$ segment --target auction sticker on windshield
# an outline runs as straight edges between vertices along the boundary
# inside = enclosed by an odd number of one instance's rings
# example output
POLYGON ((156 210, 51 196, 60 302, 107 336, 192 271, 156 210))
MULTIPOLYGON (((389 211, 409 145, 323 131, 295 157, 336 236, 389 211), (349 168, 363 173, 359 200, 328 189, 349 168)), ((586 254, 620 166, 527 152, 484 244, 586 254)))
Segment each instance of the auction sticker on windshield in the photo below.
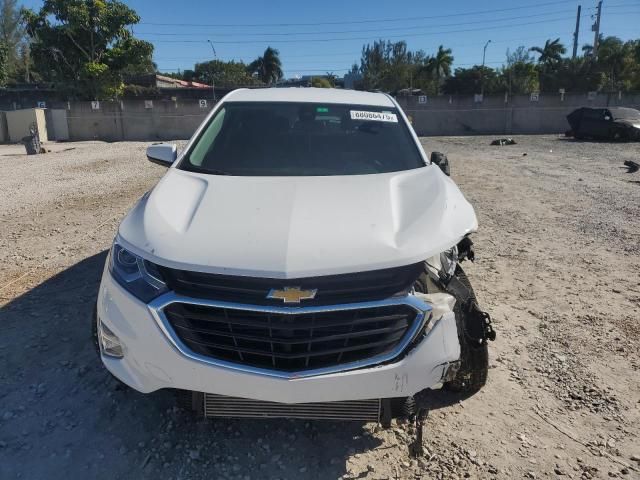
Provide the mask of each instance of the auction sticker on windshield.
POLYGON ((384 112, 357 111, 356 111, 350 110, 351 120, 365 120, 372 121, 389 122, 396 123, 398 122, 396 114, 384 112))

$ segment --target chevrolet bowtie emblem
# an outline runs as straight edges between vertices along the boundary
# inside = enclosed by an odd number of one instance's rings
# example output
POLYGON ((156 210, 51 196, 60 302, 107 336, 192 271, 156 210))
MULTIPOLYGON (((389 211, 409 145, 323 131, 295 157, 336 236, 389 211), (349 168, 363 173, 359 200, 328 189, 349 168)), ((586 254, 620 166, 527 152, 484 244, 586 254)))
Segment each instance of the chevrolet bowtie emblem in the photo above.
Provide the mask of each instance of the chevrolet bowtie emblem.
POLYGON ((271 289, 266 297, 269 299, 283 300, 284 303, 299 303, 303 300, 307 300, 314 299, 318 289, 303 290, 299 287, 284 287, 284 289, 271 289))

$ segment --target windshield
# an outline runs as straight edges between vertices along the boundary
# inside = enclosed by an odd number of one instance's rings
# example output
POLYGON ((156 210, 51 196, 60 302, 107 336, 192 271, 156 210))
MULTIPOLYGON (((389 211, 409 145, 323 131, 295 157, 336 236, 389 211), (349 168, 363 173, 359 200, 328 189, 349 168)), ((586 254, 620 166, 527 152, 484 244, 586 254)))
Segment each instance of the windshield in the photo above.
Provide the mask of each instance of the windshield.
POLYGON ((611 109, 614 119, 619 120, 627 120, 640 121, 640 111, 630 108, 614 108, 616 109, 611 109))
POLYGON ((314 176, 374 174, 415 169, 425 165, 407 126, 395 108, 337 104, 246 102, 227 102, 209 122, 186 154, 179 168, 211 174, 245 176, 314 176))

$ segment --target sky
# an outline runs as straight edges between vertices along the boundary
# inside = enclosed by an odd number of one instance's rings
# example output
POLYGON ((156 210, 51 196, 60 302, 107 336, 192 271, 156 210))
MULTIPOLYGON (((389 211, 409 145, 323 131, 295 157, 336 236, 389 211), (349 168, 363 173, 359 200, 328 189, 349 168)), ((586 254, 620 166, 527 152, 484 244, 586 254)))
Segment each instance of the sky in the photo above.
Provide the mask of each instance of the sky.
MULTIPOLYGON (((418 0, 325 0, 314 2, 307 0, 234 1, 194 0, 124 0, 141 16, 141 22, 132 28, 135 35, 154 44, 154 59, 160 71, 169 72, 193 68, 194 63, 214 58, 248 62, 253 61, 268 45, 279 50, 286 78, 331 72, 341 77, 353 63, 359 63, 362 46, 378 39, 407 42, 409 49, 434 53, 441 44, 453 50, 454 67, 467 67, 482 63, 483 48, 488 39, 485 64, 495 68, 504 64, 507 49, 544 45, 545 40, 559 38, 571 53, 578 4, 582 5, 579 46, 593 41, 592 27, 597 1, 502 0, 482 2, 465 0, 447 2, 418 0)), ((614 35, 623 39, 640 38, 640 0, 605 0, 602 8, 601 31, 605 36, 614 35)), ((24 0, 25 7, 36 8, 42 4, 42 0, 24 0)))

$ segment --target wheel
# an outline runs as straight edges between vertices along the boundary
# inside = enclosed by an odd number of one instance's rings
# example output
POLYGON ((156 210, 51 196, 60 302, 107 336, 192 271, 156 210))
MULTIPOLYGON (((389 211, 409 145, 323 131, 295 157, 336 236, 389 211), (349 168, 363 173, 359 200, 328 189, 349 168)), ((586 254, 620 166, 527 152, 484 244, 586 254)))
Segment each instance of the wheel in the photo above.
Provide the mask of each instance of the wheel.
POLYGON ((610 138, 614 141, 619 141, 623 139, 623 135, 621 131, 618 129, 612 129, 612 130, 610 133, 610 138))
MULTIPOLYGON (((461 352, 459 368, 455 375, 454 379, 444 384, 444 388, 451 391, 467 394, 473 394, 480 390, 486 383, 488 372, 488 349, 487 342, 479 344, 468 335, 466 323, 469 320, 462 310, 461 299, 457 298, 454 309, 461 352)), ((455 276, 470 291, 470 299, 476 300, 475 293, 465 273, 460 266, 456 266, 455 276)), ((428 293, 428 275, 425 271, 417 280, 414 285, 415 290, 422 293, 428 293)))
MULTIPOLYGON (((460 360, 460 366, 455 375, 454 379, 444 385, 446 389, 456 392, 468 394, 472 394, 478 391, 485 385, 488 374, 488 346, 486 341, 480 344, 475 341, 468 335, 466 323, 468 319, 463 313, 461 307, 460 302, 456 302, 456 306, 454 308, 461 351, 460 360)), ((458 279, 463 284, 469 289, 472 299, 476 300, 475 293, 467 276, 460 266, 457 266, 455 275, 458 279)))

